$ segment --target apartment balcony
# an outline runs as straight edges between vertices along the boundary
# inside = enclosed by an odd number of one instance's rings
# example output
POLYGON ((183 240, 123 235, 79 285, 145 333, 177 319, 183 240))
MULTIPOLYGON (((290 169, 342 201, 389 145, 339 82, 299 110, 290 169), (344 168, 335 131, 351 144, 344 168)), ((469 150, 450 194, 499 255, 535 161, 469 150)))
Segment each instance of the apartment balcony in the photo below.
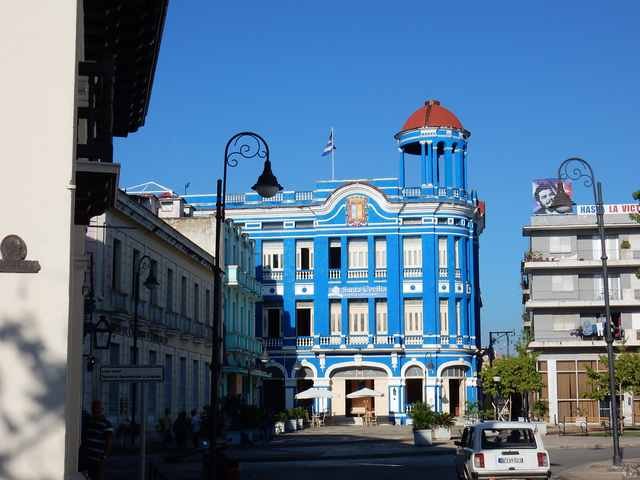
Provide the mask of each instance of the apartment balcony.
POLYGON ((339 269, 329 269, 328 276, 329 276, 329 280, 340 280, 341 276, 341 270, 339 269))
POLYGON ((346 344, 349 345, 368 345, 369 343, 369 337, 366 333, 361 335, 350 335, 346 337, 346 344))
MULTIPOLYGON (((534 339, 529 344, 529 348, 544 348, 573 347, 580 348, 591 347, 603 349, 607 346, 604 337, 604 329, 594 332, 588 332, 579 328, 573 330, 565 331, 536 330, 534 339)), ((640 346, 640 330, 630 329, 617 329, 615 336, 614 345, 636 346, 640 346)))
MULTIPOLYGON (((226 334, 224 340, 225 351, 246 353, 256 355, 260 355, 262 352, 262 346, 263 342, 253 337, 239 334, 226 334)), ((274 339, 264 339, 267 340, 276 340, 274 339)))
POLYGON ((377 335, 375 338, 375 344, 378 345, 393 345, 394 343, 394 337, 390 335, 377 335))
POLYGON ((403 274, 404 278, 418 278, 422 277, 422 268, 418 268, 412 267, 411 268, 405 267, 403 270, 403 274))
POLYGON ((368 269, 349 269, 347 273, 347 278, 350 280, 366 280, 368 277, 368 269))
POLYGON ((330 346, 337 346, 341 345, 342 341, 342 336, 340 335, 332 335, 330 336, 320 336, 319 339, 319 344, 321 347, 330 346))
POLYGON ((296 280, 313 280, 314 278, 314 270, 297 270, 296 273, 296 280))
MULTIPOLYGON (((566 253, 526 252, 524 258, 524 271, 554 269, 579 268, 592 269, 601 267, 600 251, 590 250, 579 250, 576 252, 566 253)), ((640 250, 624 249, 607 249, 608 265, 610 268, 623 267, 640 267, 640 250)))
POLYGON ((241 287, 252 294, 257 295, 261 295, 261 289, 258 281, 251 275, 241 270, 238 265, 226 265, 226 281, 228 286, 234 287, 241 287))
POLYGON ((450 344, 450 336, 448 335, 440 335, 440 344, 446 345, 450 344))
POLYGON ((272 270, 264 269, 262 273, 262 280, 265 281, 275 282, 279 282, 283 281, 283 270, 272 270))
POLYGON ((387 278, 387 269, 385 268, 376 268, 374 274, 375 279, 379 280, 383 280, 387 278))
MULTIPOLYGON (((601 307, 604 303, 604 292, 599 290, 579 290, 568 292, 562 292, 543 290, 539 290, 533 287, 531 297, 525 304, 525 309, 542 308, 570 307, 574 308, 589 307, 601 307)), ((609 295, 611 307, 640 306, 640 289, 620 289, 614 288, 609 290, 609 295)))

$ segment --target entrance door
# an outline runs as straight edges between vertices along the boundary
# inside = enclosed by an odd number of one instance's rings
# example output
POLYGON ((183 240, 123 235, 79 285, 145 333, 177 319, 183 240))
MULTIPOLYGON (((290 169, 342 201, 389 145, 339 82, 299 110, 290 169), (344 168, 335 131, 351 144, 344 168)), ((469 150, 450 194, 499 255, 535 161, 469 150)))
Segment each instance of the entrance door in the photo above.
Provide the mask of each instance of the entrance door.
POLYGON ((633 423, 636 424, 640 424, 640 399, 634 399, 633 404, 633 423))
POLYGON ((423 401, 423 397, 422 393, 423 387, 422 378, 415 378, 413 379, 406 379, 405 383, 406 399, 406 404, 411 405, 415 403, 423 401))
POLYGON ((460 386, 460 379, 449 379, 449 406, 450 414, 456 416, 460 416, 462 411, 461 409, 460 386))
POLYGON ((345 412, 347 416, 354 416, 353 410, 355 407, 356 412, 363 409, 366 411, 373 411, 375 407, 374 398, 370 397, 353 399, 347 398, 347 395, 362 388, 374 389, 374 379, 368 379, 366 380, 346 380, 345 398, 346 400, 346 410, 345 412))

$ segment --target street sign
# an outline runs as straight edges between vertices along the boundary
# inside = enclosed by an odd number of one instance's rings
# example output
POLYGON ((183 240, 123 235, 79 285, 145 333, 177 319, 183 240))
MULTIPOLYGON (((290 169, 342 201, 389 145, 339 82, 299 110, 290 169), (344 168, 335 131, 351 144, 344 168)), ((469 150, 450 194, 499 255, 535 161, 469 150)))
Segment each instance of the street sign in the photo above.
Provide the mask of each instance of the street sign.
POLYGON ((100 379, 104 382, 164 382, 164 366, 135 366, 102 366, 100 369, 100 379))

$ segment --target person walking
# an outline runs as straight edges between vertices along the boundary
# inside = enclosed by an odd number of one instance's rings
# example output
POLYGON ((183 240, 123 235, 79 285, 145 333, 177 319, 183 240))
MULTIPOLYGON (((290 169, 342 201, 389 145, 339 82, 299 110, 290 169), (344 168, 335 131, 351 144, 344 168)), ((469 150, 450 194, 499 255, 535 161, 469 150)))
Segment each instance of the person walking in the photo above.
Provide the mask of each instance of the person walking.
POLYGON ((186 412, 182 410, 179 414, 173 425, 173 431, 176 441, 176 445, 178 449, 186 449, 187 438, 189 431, 189 423, 186 416, 186 412))
POLYGON ((91 407, 91 416, 87 417, 83 423, 83 430, 82 434, 83 442, 84 465, 91 480, 104 480, 104 467, 105 461, 111 453, 113 432, 113 428, 111 424, 105 417, 102 402, 98 400, 93 400, 91 407))
POLYGON ((167 448, 171 445, 172 439, 173 441, 172 430, 173 422, 171 417, 169 408, 165 408, 164 415, 159 420, 159 430, 162 436, 163 447, 167 448))
POLYGON ((202 420, 196 408, 191 411, 191 435, 192 441, 194 448, 198 448, 202 423, 202 420))

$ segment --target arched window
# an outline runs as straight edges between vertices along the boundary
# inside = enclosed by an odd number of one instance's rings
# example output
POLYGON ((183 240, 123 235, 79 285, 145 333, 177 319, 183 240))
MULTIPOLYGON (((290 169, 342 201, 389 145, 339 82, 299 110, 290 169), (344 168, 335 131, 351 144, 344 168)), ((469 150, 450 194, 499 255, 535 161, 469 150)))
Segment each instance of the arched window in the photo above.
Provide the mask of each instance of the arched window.
POLYGON ((408 368, 407 369, 405 373, 405 377, 408 378, 423 378, 424 374, 423 373, 423 369, 420 367, 415 365, 408 368))
POLYGON ((441 374, 441 377, 450 378, 466 378, 466 373, 469 369, 469 366, 460 365, 455 366, 451 366, 444 369, 441 374))
POLYGON ((311 368, 307 367, 301 367, 296 373, 296 378, 299 379, 312 379, 314 378, 314 374, 311 368))

